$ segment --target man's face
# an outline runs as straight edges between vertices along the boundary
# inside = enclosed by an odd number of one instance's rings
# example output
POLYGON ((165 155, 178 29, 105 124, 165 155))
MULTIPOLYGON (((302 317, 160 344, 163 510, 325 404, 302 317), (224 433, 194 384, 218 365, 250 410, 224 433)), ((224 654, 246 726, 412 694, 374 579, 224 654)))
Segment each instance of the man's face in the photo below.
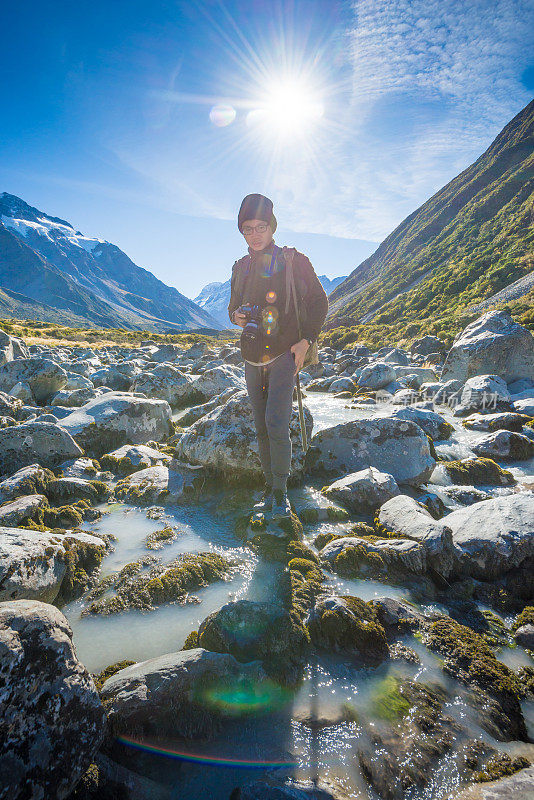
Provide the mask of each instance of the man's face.
POLYGON ((271 226, 266 224, 264 220, 253 219, 245 221, 242 226, 242 231, 248 245, 254 250, 258 251, 264 249, 270 243, 273 234, 271 226), (264 231, 261 229, 266 228, 264 231))

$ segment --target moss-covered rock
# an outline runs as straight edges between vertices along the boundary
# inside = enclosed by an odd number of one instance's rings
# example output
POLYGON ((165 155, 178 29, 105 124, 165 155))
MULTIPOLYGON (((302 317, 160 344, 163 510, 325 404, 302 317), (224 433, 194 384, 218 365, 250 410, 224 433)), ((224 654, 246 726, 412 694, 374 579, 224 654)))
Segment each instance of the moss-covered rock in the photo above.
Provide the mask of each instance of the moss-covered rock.
POLYGON ((302 626, 295 624, 288 610, 282 606, 272 602, 257 602, 246 600, 241 600, 228 603, 208 616, 201 624, 198 631, 198 642, 200 647, 214 652, 229 653, 244 663, 260 659, 267 674, 282 682, 293 682, 298 678, 308 646, 308 638, 302 626))
POLYGON ((318 534, 314 541, 315 547, 320 550, 327 544, 336 539, 349 537, 352 536, 359 538, 371 537, 375 535, 375 530, 368 524, 360 522, 350 527, 350 529, 341 533, 338 533, 330 531, 321 533, 318 534))
POLYGON ((488 458, 469 458, 463 460, 444 462, 440 462, 452 482, 458 485, 484 485, 511 486, 516 484, 516 480, 511 472, 502 468, 494 461, 488 458))
POLYGON ((381 555, 368 549, 363 543, 356 543, 353 545, 344 547, 334 559, 331 565, 333 570, 341 575, 348 577, 357 577, 382 578, 387 575, 387 567, 381 555))
POLYGON ((524 666, 517 672, 517 677, 520 687, 520 696, 531 701, 534 700, 534 667, 530 666, 524 666))
POLYGON ((163 529, 157 530, 147 535, 145 542, 147 548, 153 550, 161 549, 164 545, 173 541, 177 537, 176 529, 169 525, 166 525, 163 529))
POLYGON ((117 592, 114 596, 93 601, 83 613, 102 614, 116 613, 133 608, 144 610, 152 610, 155 606, 168 602, 184 600, 188 592, 202 587, 217 580, 228 579, 235 567, 233 563, 217 553, 208 552, 195 554, 188 553, 169 563, 152 567, 147 574, 124 579, 118 585, 117 592))
POLYGON ((120 670, 137 662, 130 660, 123 660, 110 665, 109 665, 101 671, 92 675, 97 690, 100 690, 106 680, 120 670))
POLYGON ((424 642, 444 658, 444 670, 461 682, 471 687, 476 687, 483 691, 476 694, 478 707, 485 699, 489 715, 481 717, 481 724, 495 736, 503 740, 517 739, 527 741, 527 733, 518 698, 521 691, 518 679, 514 673, 497 659, 483 637, 469 628, 447 617, 431 623, 424 634, 424 642), (492 705, 496 705, 496 714, 493 710, 492 705))
POLYGON ((357 655, 364 663, 378 664, 387 657, 389 652, 384 628, 379 622, 374 608, 357 597, 347 596, 333 596, 321 599, 317 602, 310 617, 308 627, 312 641, 317 645, 328 649, 346 651, 357 655))
POLYGON ((512 625, 512 631, 517 631, 517 629, 525 625, 534 625, 534 606, 526 606, 516 618, 512 625))
POLYGON ((286 563, 295 556, 294 547, 302 540, 303 527, 298 517, 292 512, 290 517, 273 520, 261 516, 255 518, 248 515, 239 517, 236 521, 236 535, 255 551, 265 558, 272 561, 280 561, 286 563))
POLYGON ((187 636, 181 649, 186 650, 194 649, 199 647, 198 638, 198 631, 195 630, 190 632, 187 636))
POLYGON ((516 772, 529 766, 530 764, 529 760, 522 756, 512 757, 504 753, 499 753, 487 761, 482 770, 473 774, 472 781, 476 783, 495 781, 501 778, 512 775, 516 772))
POLYGON ((400 678, 393 674, 380 681, 371 694, 366 716, 374 718, 370 724, 364 723, 364 730, 367 735, 359 741, 358 759, 364 776, 380 797, 389 800, 405 800, 410 797, 426 796, 425 788, 431 783, 436 770, 443 762, 443 758, 452 749, 461 733, 461 727, 442 711, 447 696, 443 688, 435 684, 425 684, 400 678))

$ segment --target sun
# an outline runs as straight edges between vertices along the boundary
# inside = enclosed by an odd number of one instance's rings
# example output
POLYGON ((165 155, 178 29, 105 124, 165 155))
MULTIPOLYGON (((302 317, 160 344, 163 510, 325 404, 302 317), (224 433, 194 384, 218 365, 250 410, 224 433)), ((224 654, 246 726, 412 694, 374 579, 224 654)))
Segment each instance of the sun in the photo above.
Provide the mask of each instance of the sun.
POLYGON ((267 135, 274 135, 280 139, 296 139, 309 135, 316 124, 324 115, 324 107, 321 99, 309 84, 304 81, 295 79, 288 79, 274 82, 266 87, 265 95, 258 104, 257 108, 252 109, 247 116, 247 123, 251 126, 259 125, 267 135))

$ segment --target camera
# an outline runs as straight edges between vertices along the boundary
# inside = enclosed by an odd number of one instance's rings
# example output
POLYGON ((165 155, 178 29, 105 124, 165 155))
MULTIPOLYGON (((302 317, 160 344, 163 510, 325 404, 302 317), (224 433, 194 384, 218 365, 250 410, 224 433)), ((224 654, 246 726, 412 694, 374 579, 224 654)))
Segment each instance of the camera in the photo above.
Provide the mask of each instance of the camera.
POLYGON ((242 337, 246 339, 256 339, 259 334, 259 328, 261 320, 261 313, 259 305, 255 305, 247 303, 240 306, 239 311, 246 317, 246 323, 242 332, 242 337))
POLYGON ((246 322, 241 334, 241 351, 244 358, 250 360, 255 361, 259 360, 262 350, 262 332, 261 327, 262 313, 259 305, 247 303, 240 305, 239 312, 245 316, 246 322))

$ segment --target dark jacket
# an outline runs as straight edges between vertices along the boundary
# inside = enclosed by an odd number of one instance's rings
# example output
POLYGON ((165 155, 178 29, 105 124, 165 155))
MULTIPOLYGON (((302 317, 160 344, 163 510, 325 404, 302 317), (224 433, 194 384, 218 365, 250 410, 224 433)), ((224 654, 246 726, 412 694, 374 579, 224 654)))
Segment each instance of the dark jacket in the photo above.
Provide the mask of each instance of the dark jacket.
POLYGON ((227 310, 231 321, 232 312, 245 302, 259 305, 264 314, 264 319, 272 320, 268 341, 270 342, 269 357, 274 357, 284 352, 303 337, 313 341, 317 339, 328 311, 328 298, 308 258, 297 250, 293 260, 293 270, 301 320, 301 336, 299 336, 294 304, 291 299, 287 315, 285 314, 286 296, 286 284, 285 261, 280 250, 272 276, 268 273, 274 246, 273 240, 264 251, 254 251, 249 247, 249 254, 235 262, 232 269, 231 295, 227 310), (266 312, 270 312, 269 318, 265 317, 266 312))

